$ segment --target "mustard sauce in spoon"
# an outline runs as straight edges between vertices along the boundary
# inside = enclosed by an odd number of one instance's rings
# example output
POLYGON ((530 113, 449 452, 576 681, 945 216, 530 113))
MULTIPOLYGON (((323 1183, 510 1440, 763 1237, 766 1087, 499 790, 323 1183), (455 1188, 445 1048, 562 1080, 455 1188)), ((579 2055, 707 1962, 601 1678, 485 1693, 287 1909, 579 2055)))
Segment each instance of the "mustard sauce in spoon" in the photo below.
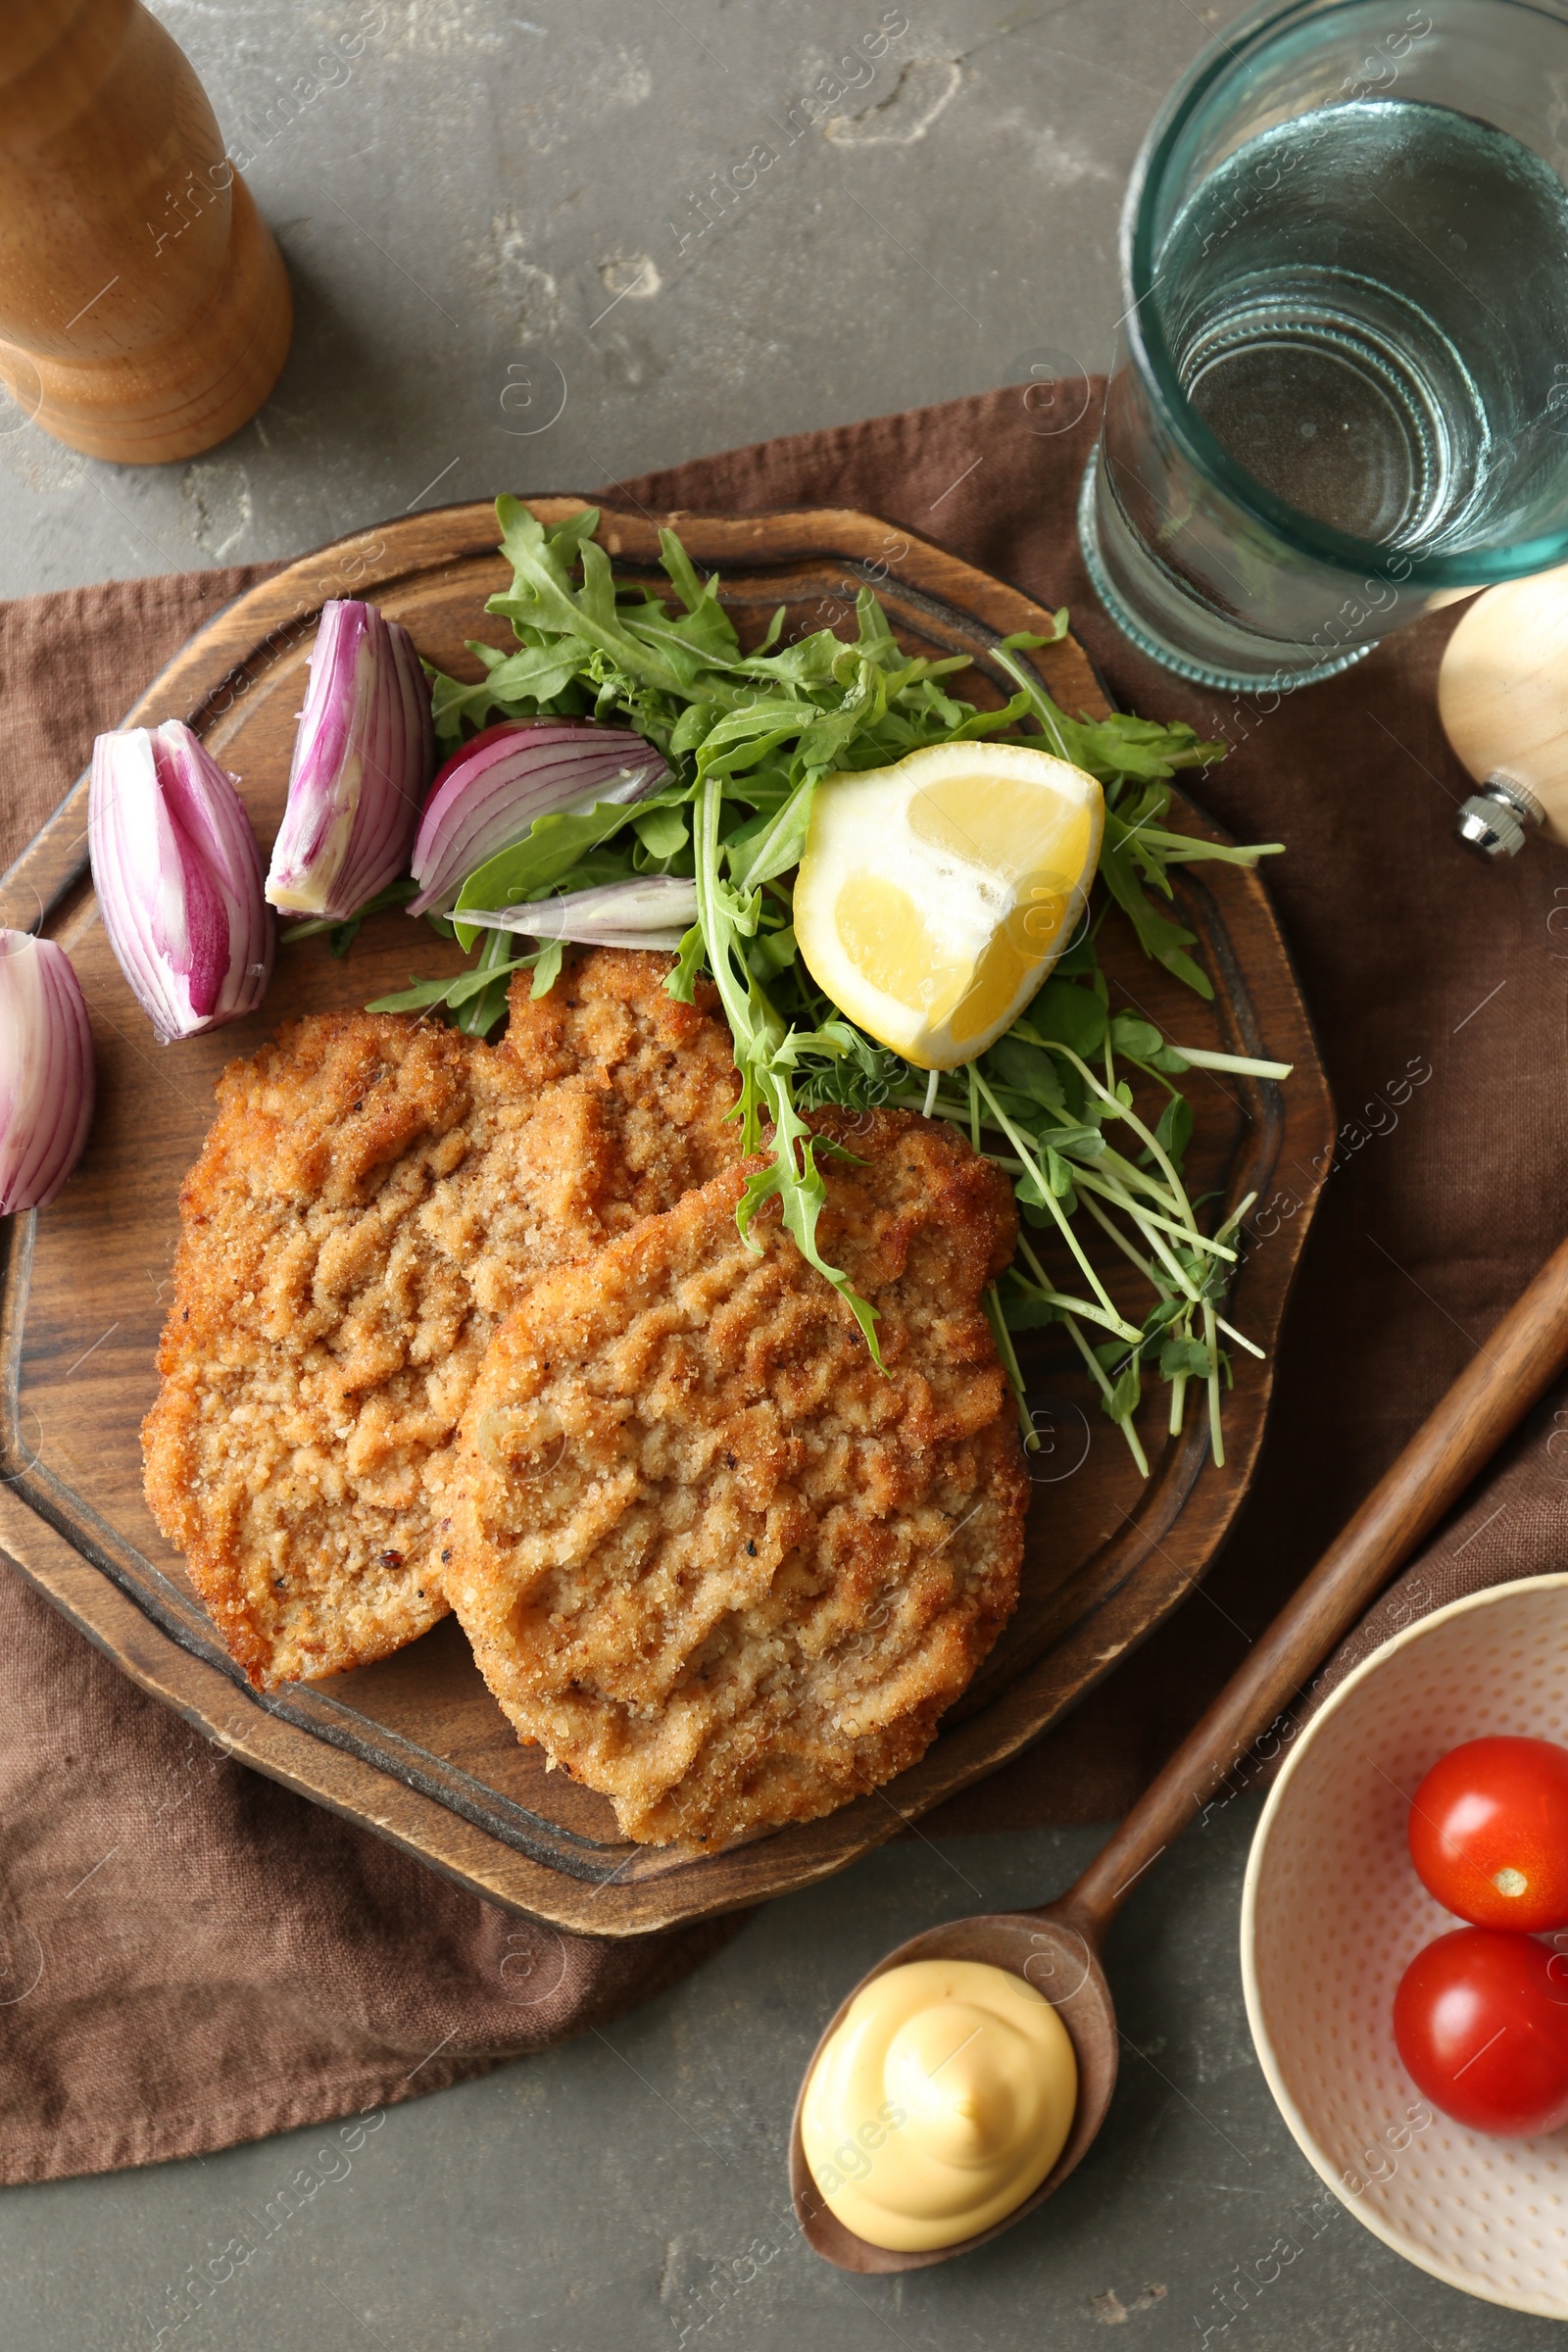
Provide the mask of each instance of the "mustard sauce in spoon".
POLYGON ((819 2055, 805 2093, 801 2123, 806 2157, 818 2189, 837 2219, 870 2244, 897 2251, 923 2251, 957 2244, 994 2224, 1027 2198, 1053 2168, 1068 2136, 1077 2100, 1078 2077, 1073 2041, 1053 2006, 1031 1983, 1005 1969, 977 1961, 930 1959, 892 1968, 862 1987, 819 2055))

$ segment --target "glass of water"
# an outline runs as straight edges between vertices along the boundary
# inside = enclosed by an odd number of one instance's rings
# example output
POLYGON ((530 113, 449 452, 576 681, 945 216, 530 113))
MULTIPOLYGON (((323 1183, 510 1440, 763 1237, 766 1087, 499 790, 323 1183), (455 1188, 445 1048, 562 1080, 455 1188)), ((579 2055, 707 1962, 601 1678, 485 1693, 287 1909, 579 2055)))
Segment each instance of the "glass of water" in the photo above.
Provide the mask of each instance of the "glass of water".
POLYGON ((1568 562, 1568 0, 1266 0, 1224 30, 1163 106, 1136 166, 1121 223, 1124 301, 1101 441, 1084 483, 1079 533, 1096 589, 1126 635, 1160 662, 1212 687, 1279 692, 1346 667, 1440 597, 1568 562))

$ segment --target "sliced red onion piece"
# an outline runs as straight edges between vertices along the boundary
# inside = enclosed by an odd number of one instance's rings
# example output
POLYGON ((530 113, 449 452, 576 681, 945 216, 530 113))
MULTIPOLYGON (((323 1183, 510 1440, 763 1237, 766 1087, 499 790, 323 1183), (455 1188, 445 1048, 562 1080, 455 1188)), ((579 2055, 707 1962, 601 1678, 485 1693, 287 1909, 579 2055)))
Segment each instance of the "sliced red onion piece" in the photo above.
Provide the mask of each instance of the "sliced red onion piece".
POLYGON ((466 876, 497 854, 524 838, 539 815, 604 804, 631 805, 669 780, 671 770, 658 750, 636 733, 586 719, 544 718, 500 722, 477 735, 447 761, 434 780, 415 845, 412 871, 421 890, 408 912, 451 911, 466 876))
POLYGON ((698 917, 696 883, 680 877, 649 876, 578 891, 492 912, 464 909, 463 924, 519 934, 544 941, 674 952, 698 917))
POLYGON ((295 745, 284 816, 274 844, 266 888, 269 903, 286 912, 348 917, 404 872, 435 759, 429 688, 409 632, 370 605, 353 599, 326 601, 310 661, 310 681, 295 745))
POLYGON ((10 929, 0 929, 0 1215, 45 1206, 65 1183, 85 1144, 94 1109, 95 1074, 89 1020, 80 986, 66 955, 54 942, 10 929))
POLYGON ((263 900, 262 859, 236 786, 185 724, 172 720, 155 729, 122 730, 101 735, 94 745, 89 801, 89 854, 104 927, 126 979, 164 1043, 220 1025, 256 1009, 268 989, 275 942, 275 920, 263 900))

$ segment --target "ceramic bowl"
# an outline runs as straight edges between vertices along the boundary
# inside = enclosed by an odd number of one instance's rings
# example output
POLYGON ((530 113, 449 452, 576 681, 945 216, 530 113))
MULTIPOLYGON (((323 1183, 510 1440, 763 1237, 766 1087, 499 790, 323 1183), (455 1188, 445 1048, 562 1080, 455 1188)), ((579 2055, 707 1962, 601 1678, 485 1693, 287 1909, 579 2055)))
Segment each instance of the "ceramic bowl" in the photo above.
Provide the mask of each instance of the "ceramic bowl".
POLYGON ((1409 1861, 1405 1831, 1408 1803, 1425 1772, 1449 1747, 1489 1733, 1564 1738, 1568 1730, 1568 1574, 1499 1586, 1449 1605, 1408 1627, 1348 1677, 1298 1739, 1269 1796, 1250 1857, 1242 1914, 1242 1958, 1248 2014, 1262 2068, 1291 2132, 1323 2180, 1367 2228, 1407 2259, 1455 2287, 1521 2311, 1568 2319, 1568 2131, 1534 2140, 1494 2139, 1448 2121, 1424 2101, 1397 2057, 1391 2014, 1401 1972, 1422 1945, 1459 1923, 1427 1892, 1409 1861))

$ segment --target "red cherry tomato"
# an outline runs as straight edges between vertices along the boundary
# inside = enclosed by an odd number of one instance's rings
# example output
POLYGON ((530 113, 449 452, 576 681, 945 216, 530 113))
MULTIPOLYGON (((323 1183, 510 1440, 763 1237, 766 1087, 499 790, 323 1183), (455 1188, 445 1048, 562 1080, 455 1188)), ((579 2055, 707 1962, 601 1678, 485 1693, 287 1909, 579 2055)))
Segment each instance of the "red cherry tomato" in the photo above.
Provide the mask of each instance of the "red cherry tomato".
POLYGON ((1415 1794, 1408 1817, 1408 1841, 1413 1864, 1426 1886, 1447 1909, 1476 1925, 1534 1933, 1568 1925, 1568 1749, 1544 1739, 1494 1737, 1472 1740, 1448 1752, 1429 1771, 1415 1794))
POLYGON ((1396 2041, 1404 2065, 1426 2099, 1454 2120, 1474 2130, 1500 2136, 1534 2136, 1554 2132, 1568 2120, 1568 1959, 1525 1934, 1467 1927, 1443 1936, 1419 1953, 1403 1974, 1393 2007, 1396 2041))

